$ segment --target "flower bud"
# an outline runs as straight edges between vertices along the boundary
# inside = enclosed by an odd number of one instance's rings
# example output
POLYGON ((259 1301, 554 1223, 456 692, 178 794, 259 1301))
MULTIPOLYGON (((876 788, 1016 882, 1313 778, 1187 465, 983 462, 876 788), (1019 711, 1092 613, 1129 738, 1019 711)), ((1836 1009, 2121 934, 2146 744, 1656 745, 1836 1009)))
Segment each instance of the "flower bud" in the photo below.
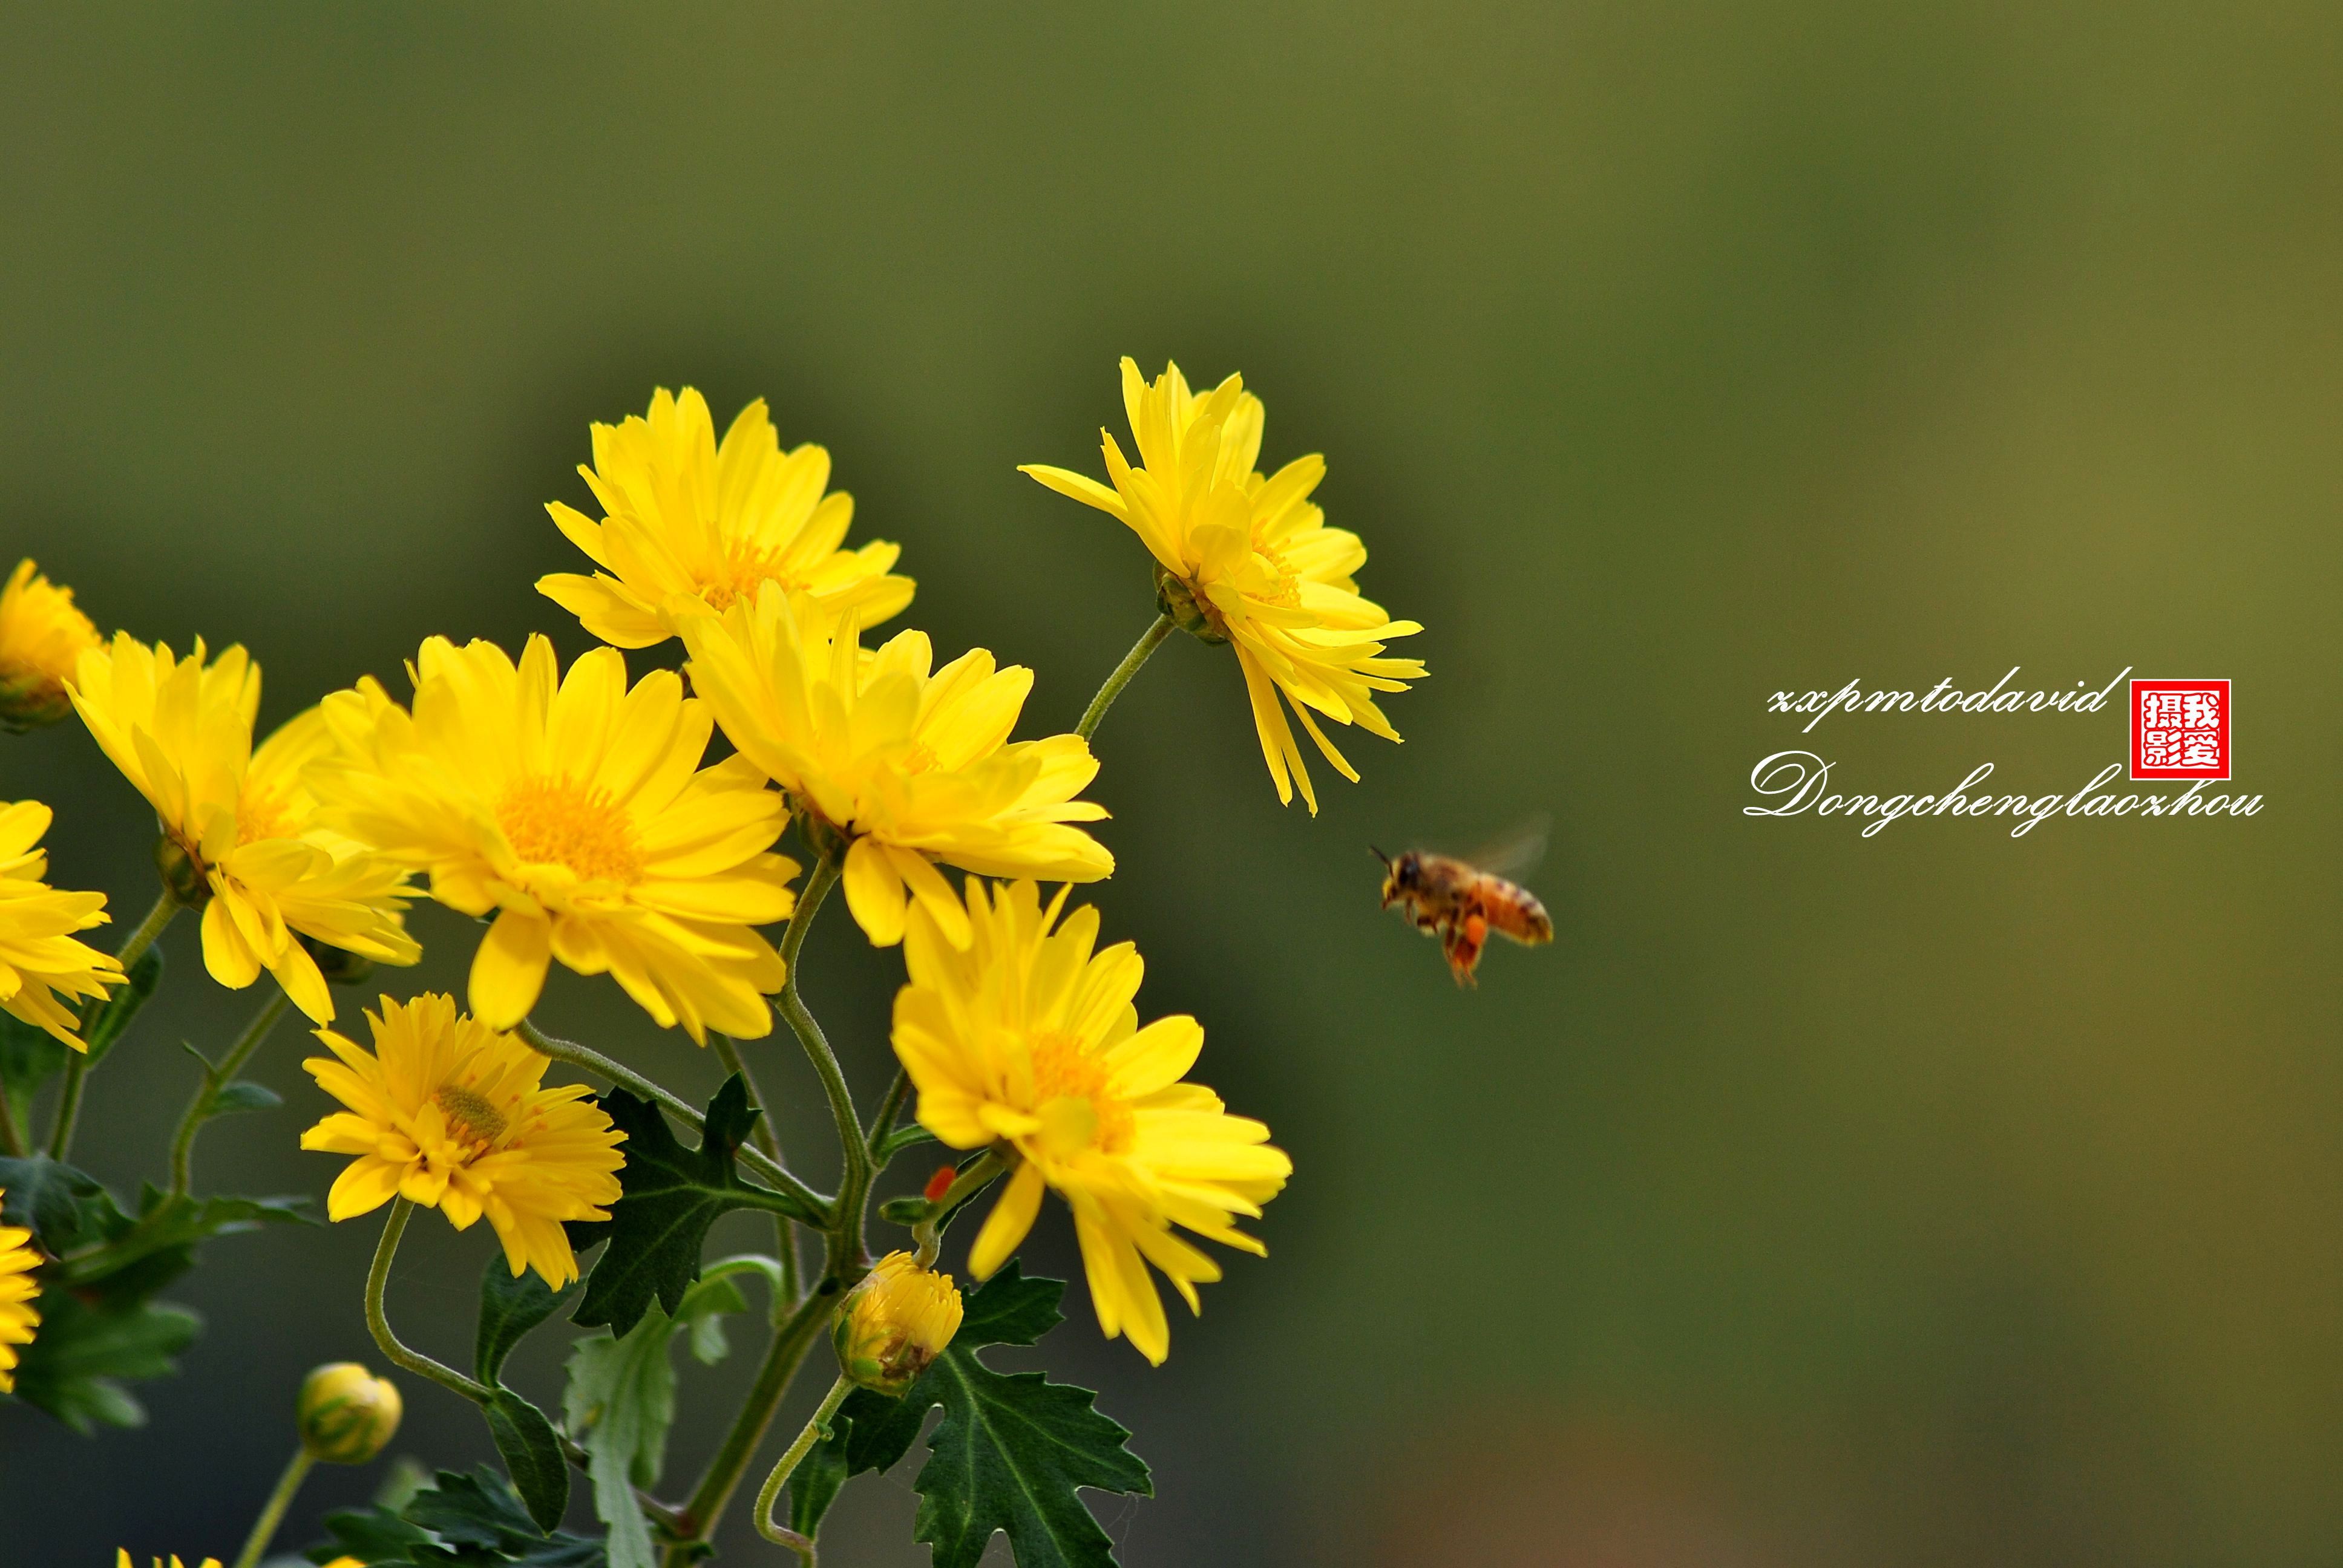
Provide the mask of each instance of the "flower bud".
POLYGON ((55 586, 37 572, 33 560, 21 561, 0 590, 0 728, 15 733, 59 720, 73 711, 65 683, 74 678, 79 653, 99 645, 95 627, 73 603, 72 589, 55 586))
POLYGON ((202 861, 170 833, 164 833, 155 843, 154 860, 165 888, 181 907, 199 910, 208 903, 212 894, 207 872, 202 861))
POLYGON ((1159 562, 1153 568, 1159 605, 1163 613, 1170 616, 1180 629, 1208 644, 1224 644, 1230 640, 1204 606, 1200 604, 1188 583, 1164 569, 1159 562))
POLYGON ((859 1385, 894 1398, 903 1395, 950 1342, 962 1321, 962 1300, 951 1279, 921 1267, 910 1252, 897 1251, 881 1260, 842 1303, 832 1338, 843 1374, 859 1385))
POLYGON ((377 1455, 396 1433, 402 1415, 402 1400, 395 1386, 356 1363, 333 1363, 317 1368, 304 1382, 297 1406, 297 1417, 303 1447, 312 1458, 324 1462, 363 1465, 377 1455))

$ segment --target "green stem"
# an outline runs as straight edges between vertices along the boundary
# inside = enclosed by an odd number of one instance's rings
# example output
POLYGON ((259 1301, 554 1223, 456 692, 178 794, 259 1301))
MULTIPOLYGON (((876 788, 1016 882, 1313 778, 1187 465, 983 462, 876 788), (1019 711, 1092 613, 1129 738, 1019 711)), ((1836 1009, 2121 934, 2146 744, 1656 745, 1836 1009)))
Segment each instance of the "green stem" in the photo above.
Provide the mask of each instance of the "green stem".
POLYGON ((831 1211, 832 1242, 828 1268, 835 1274, 843 1262, 860 1262, 863 1204, 873 1171, 870 1151, 844 1076, 821 1029, 803 1002, 799 987, 799 950, 815 914, 841 875, 836 847, 826 842, 808 879, 781 944, 781 956, 788 973, 779 1006, 820 1079, 840 1141, 842 1160, 841 1183, 831 1211))
POLYGON ((900 1068, 889 1091, 871 1124, 865 1142, 875 1170, 883 1164, 881 1154, 882 1146, 893 1130, 909 1094, 910 1084, 907 1070, 900 1068))
POLYGON ((696 1548, 709 1539, 766 1434, 807 1352, 825 1328, 844 1287, 830 1277, 806 1296, 786 1322, 776 1332, 748 1396, 712 1461, 679 1514, 677 1543, 669 1548, 666 1560, 670 1568, 679 1568, 697 1560, 696 1548))
MULTIPOLYGON (((584 1045, 544 1034, 532 1021, 525 1018, 516 1030, 530 1046, 549 1058, 574 1065, 608 1081, 659 1106, 694 1130, 704 1131, 705 1119, 699 1111, 677 1096, 626 1066, 584 1045)), ((739 1151, 740 1162, 809 1211, 809 1223, 827 1223, 832 1201, 814 1191, 759 1148, 748 1147, 739 1151)))
POLYGON ((236 1560, 234 1568, 256 1568, 290 1504, 315 1462, 306 1448, 297 1450, 263 1510, 236 1560))
MULTIPOLYGON (((710 1032, 710 1045, 727 1070, 741 1079, 752 1108, 764 1111, 752 1125, 750 1139, 778 1167, 783 1164, 772 1109, 764 1097, 736 1040, 721 1032, 710 1032)), ((796 1302, 799 1292, 795 1225, 786 1215, 774 1215, 776 1241, 782 1274, 771 1308, 771 1321, 777 1325, 796 1302)))
POLYGON ((771 1513, 783 1486, 814 1444, 827 1435, 830 1421, 856 1385, 844 1375, 838 1378, 818 1409, 770 1472, 759 1494, 751 1515, 760 1533, 769 1540, 791 1548, 810 1563, 813 1559, 813 1543, 804 1535, 777 1524, 771 1513))
MULTIPOLYGON (((86 1052, 74 1052, 68 1061, 47 1151, 50 1159, 62 1161, 69 1151, 75 1129, 88 1063, 86 1052)), ((125 974, 161 935, 182 906, 167 890, 162 893, 115 956, 125 974)), ((93 999, 83 1010, 82 1020, 85 1030, 106 1004, 103 999, 93 999)))
POLYGON ((1095 732, 1112 703, 1157 648, 1177 627, 1172 616, 1164 612, 1147 629, 1096 693, 1077 726, 1075 733, 1087 741, 1095 732))
POLYGON ((20 1158, 27 1151, 15 1117, 9 1091, 5 1081, 0 1081, 0 1151, 10 1157, 20 1158))
POLYGON ((199 1131, 213 1112, 220 1090, 234 1080, 238 1070, 257 1049, 287 1009, 290 997, 279 987, 220 1061, 207 1069, 205 1081, 184 1115, 174 1141, 172 1154, 172 1196, 185 1196, 190 1186, 192 1149, 199 1131))
POLYGON ((487 1404, 493 1392, 484 1385, 405 1345, 391 1329, 385 1310, 385 1296, 391 1265, 404 1231, 416 1205, 404 1196, 394 1199, 367 1282, 365 1306, 367 1323, 378 1347, 392 1362, 412 1373, 433 1381, 476 1404, 487 1404))

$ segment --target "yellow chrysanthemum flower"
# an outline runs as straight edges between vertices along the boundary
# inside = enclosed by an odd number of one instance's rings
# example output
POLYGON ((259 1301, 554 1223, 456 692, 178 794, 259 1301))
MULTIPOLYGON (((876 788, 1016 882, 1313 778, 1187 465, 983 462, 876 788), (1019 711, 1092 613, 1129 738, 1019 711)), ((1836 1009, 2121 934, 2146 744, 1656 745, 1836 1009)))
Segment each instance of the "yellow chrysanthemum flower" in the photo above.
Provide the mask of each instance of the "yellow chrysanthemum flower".
POLYGON ((769 581, 808 595, 838 615, 851 608, 866 627, 900 613, 914 594, 912 580, 890 574, 900 547, 878 541, 851 551, 841 548, 853 511, 850 495, 825 491, 831 466, 826 449, 808 443, 783 455, 762 399, 746 407, 718 446, 709 408, 699 393, 687 387, 679 398, 661 387, 655 395, 647 418, 630 416, 619 426, 593 425, 593 467, 579 468, 607 516, 598 525, 564 503, 547 507, 559 528, 603 570, 592 576, 554 573, 538 580, 538 590, 578 616, 588 633, 618 648, 656 646, 675 633, 666 601, 680 594, 719 610, 769 581))
POLYGON ((1132 1003, 1144 967, 1129 942, 1094 952, 1099 916, 1086 906, 1058 922, 1069 889, 1044 910, 1031 881, 992 890, 969 879, 966 912, 974 938, 964 950, 951 945, 922 907, 912 915, 905 952, 910 980, 895 1002, 892 1043, 918 1091, 918 1120, 947 1145, 966 1150, 1004 1142, 1019 1161, 970 1251, 970 1271, 982 1280, 1003 1264, 1033 1224, 1044 1186, 1057 1190, 1071 1206, 1098 1322, 1110 1339, 1122 1332, 1153 1363, 1168 1354, 1166 1318, 1146 1264, 1162 1271, 1193 1312, 1200 1308, 1193 1282, 1218 1280, 1220 1267, 1172 1231, 1173 1225, 1258 1254, 1266 1249, 1231 1225, 1231 1215, 1257 1216, 1292 1171, 1262 1122, 1230 1115, 1211 1090, 1181 1081, 1200 1053, 1204 1033, 1192 1017, 1166 1017, 1140 1029, 1132 1003))
POLYGON ((532 636, 518 666, 495 644, 428 639, 410 672, 416 689, 411 716, 370 679, 322 705, 340 748, 312 774, 328 821, 401 864, 427 871, 434 898, 467 914, 498 916, 477 951, 469 977, 470 1008, 492 1028, 515 1028, 536 1003, 553 957, 581 974, 608 973, 663 1027, 680 1025, 699 1043, 710 1027, 739 1037, 763 1037, 772 1027, 766 996, 782 987, 780 958, 755 930, 790 914, 797 863, 768 850, 786 825, 786 806, 752 769, 735 760, 700 769, 713 719, 672 671, 654 671, 628 689, 623 656, 608 647, 585 654, 562 676, 549 640, 532 636))
MULTIPOLYGON (((126 1550, 118 1550, 116 1568, 136 1568, 126 1550)), ((199 1563, 199 1568, 223 1568, 218 1559, 206 1557, 199 1563)), ((173 1553, 168 1559, 168 1568, 186 1568, 178 1555, 173 1553)), ((155 1568, 164 1568, 164 1560, 160 1558, 151 1559, 155 1568)), ((344 1562, 355 1563, 355 1559, 343 1559, 344 1562)))
POLYGON ((43 1259, 31 1244, 31 1231, 18 1227, 0 1226, 0 1393, 14 1391, 14 1370, 19 1362, 19 1348, 33 1342, 41 1316, 32 1304, 40 1292, 32 1274, 43 1259))
POLYGON ((1112 515, 1132 528, 1155 558, 1163 608, 1192 634, 1232 645, 1244 678, 1264 756, 1282 802, 1291 802, 1295 781, 1314 815, 1315 791, 1276 694, 1281 693, 1330 763, 1353 782, 1358 773, 1326 739, 1311 712, 1399 741, 1372 694, 1399 691, 1426 672, 1421 659, 1383 658, 1387 640, 1422 630, 1361 597, 1352 575, 1367 557, 1356 534, 1324 526, 1322 510, 1308 498, 1325 475, 1324 459, 1315 455, 1297 458, 1267 478, 1256 469, 1265 418, 1263 406, 1233 374, 1204 397, 1196 398, 1175 364, 1150 387, 1131 357, 1121 361, 1124 400, 1141 462, 1132 468, 1111 432, 1101 431, 1111 489, 1077 473, 1038 464, 1020 468, 1050 488, 1112 515))
POLYGON ((896 1398, 904 1394, 950 1343, 963 1319, 963 1302, 952 1278, 924 1268, 910 1252, 898 1251, 880 1260, 841 1305, 833 1332, 833 1345, 844 1375, 859 1385, 896 1398))
POLYGON ((29 800, 0 806, 0 1008, 76 1050, 85 1049, 78 1036, 78 1011, 63 998, 99 999, 124 977, 118 961, 69 935, 109 921, 104 893, 57 890, 45 884, 46 854, 36 847, 54 819, 49 807, 29 800))
POLYGON ((74 606, 72 589, 52 585, 28 558, 19 563, 0 592, 0 726, 15 732, 55 721, 71 710, 65 686, 74 677, 81 652, 99 645, 99 636, 88 618, 74 606))
POLYGON ((789 791, 797 806, 851 838, 842 877, 850 909, 872 942, 886 947, 902 940, 908 891, 959 945, 969 940, 961 906, 934 862, 989 875, 1090 882, 1112 873, 1112 856, 1076 823, 1103 819, 1102 807, 1073 799, 1098 770, 1086 741, 1071 734, 1025 743, 1009 740, 1032 683, 1030 669, 996 667, 990 652, 975 648, 938 670, 925 633, 903 631, 870 655, 860 648, 853 615, 836 622, 774 586, 722 614, 683 614, 678 627, 692 656, 689 672, 741 755, 789 791))
POLYGON ((578 1274, 563 1221, 608 1219, 605 1205, 619 1198, 622 1134, 582 1085, 541 1086, 549 1060, 516 1038, 458 1012, 447 995, 426 994, 402 1005, 384 997, 381 1013, 368 1015, 376 1047, 372 1053, 332 1030, 316 1031, 335 1056, 305 1060, 304 1069, 348 1110, 327 1116, 302 1135, 304 1149, 357 1156, 329 1190, 328 1215, 336 1222, 369 1212, 397 1197, 440 1210, 458 1231, 487 1215, 515 1278, 532 1266, 557 1291, 578 1274))
POLYGON ((202 929, 206 967, 218 982, 234 990, 250 986, 265 968, 314 1021, 329 1022, 336 1013, 324 975, 299 939, 303 936, 384 963, 413 964, 421 951, 402 924, 409 892, 403 869, 319 825, 304 775, 328 739, 316 709, 294 718, 255 751, 252 740, 261 675, 241 647, 231 647, 207 666, 201 639, 185 660, 161 642, 150 648, 123 633, 109 647, 84 652, 71 689, 74 703, 104 751, 155 808, 162 829, 185 862, 185 893, 205 903, 202 929))

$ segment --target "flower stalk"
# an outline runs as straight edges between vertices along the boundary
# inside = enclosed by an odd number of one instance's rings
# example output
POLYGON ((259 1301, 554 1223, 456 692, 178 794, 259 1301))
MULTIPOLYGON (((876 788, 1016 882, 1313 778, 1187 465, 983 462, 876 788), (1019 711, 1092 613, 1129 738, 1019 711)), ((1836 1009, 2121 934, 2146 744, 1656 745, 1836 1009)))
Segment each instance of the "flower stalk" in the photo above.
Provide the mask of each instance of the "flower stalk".
POLYGON ((1172 613, 1165 611, 1148 628, 1093 697, 1076 727, 1075 733, 1086 741, 1093 736, 1110 708, 1161 643, 1179 627, 1172 613))
MULTIPOLYGON (((85 1052, 76 1052, 69 1059, 47 1148, 48 1158, 63 1162, 69 1152, 76 1126, 85 1080, 90 1065, 85 1052)), ((126 975, 160 936, 182 906, 166 888, 115 955, 126 975)), ((83 1011, 84 1029, 101 1012, 106 1003, 94 999, 83 1011)))
POLYGON ((205 1081, 183 1115, 172 1149, 172 1197, 184 1197, 190 1189, 193 1145, 203 1125, 212 1117, 221 1090, 230 1082, 266 1037, 289 1005, 289 996, 278 987, 220 1062, 207 1067, 205 1081))
POLYGON ((236 1559, 234 1568, 257 1568, 285 1514, 316 1462, 306 1447, 297 1449, 263 1509, 236 1559))
POLYGON ((472 1402, 484 1405, 493 1397, 490 1389, 401 1342, 387 1321, 385 1301, 390 1268, 415 1204, 403 1195, 394 1199, 367 1280, 365 1302, 366 1322, 379 1349, 391 1362, 410 1372, 436 1382, 472 1402))
POLYGON ((772 1514, 781 1491, 813 1444, 830 1435, 830 1423, 841 1404, 857 1385, 851 1378, 841 1374, 835 1382, 820 1406, 770 1472, 756 1500, 752 1516, 761 1535, 799 1553, 809 1564, 814 1561, 814 1543, 807 1537, 777 1523, 772 1514))

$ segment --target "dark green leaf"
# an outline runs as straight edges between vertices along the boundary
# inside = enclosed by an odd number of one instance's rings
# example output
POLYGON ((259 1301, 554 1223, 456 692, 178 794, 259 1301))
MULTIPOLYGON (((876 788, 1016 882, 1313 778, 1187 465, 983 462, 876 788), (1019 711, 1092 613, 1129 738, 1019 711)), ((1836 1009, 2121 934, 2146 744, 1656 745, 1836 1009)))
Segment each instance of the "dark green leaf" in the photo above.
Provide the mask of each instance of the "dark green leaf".
POLYGON ((71 1050, 42 1029, 0 1011, 0 1092, 6 1092, 15 1122, 29 1138, 34 1102, 41 1088, 64 1067, 71 1050))
POLYGON ((630 1332, 654 1301, 672 1316, 699 1274, 708 1229, 723 1212, 750 1207, 818 1222, 820 1218, 795 1199, 742 1180, 735 1169, 735 1156, 760 1112, 749 1105, 742 1080, 735 1074, 719 1090, 708 1109, 703 1140, 698 1150, 684 1150, 656 1106, 615 1089, 601 1102, 616 1125, 627 1133, 621 1198, 612 1206, 610 1221, 570 1227, 573 1244, 581 1248, 606 1235, 609 1244, 590 1276, 574 1320, 583 1326, 609 1325, 619 1336, 630 1332))
POLYGON ((131 965, 126 976, 126 983, 114 990, 95 1018, 82 1032, 89 1068, 95 1068, 117 1042, 159 984, 164 966, 164 954, 159 945, 152 945, 131 965))
POLYGON ((94 1303, 76 1292, 45 1292, 38 1302, 43 1322, 16 1371, 16 1396, 85 1434, 102 1425, 135 1427, 145 1422, 145 1410, 121 1386, 122 1382, 169 1376, 177 1371, 174 1360, 196 1337, 201 1321, 186 1309, 140 1301, 94 1303))
POLYGON ((1077 1488, 1151 1496, 1148 1467, 1124 1446, 1129 1432, 1095 1410, 1091 1391, 1047 1382, 1042 1373, 1001 1374, 984 1366, 974 1352, 987 1344, 1031 1345, 1059 1322, 1062 1281, 1022 1278, 1013 1262, 967 1301, 961 1327, 947 1351, 901 1401, 859 1390, 842 1406, 832 1432, 806 1462, 817 1467, 812 1483, 791 1498, 794 1527, 810 1535, 837 1485, 827 1478, 890 1468, 906 1454, 933 1405, 942 1404, 945 1417, 928 1442, 931 1455, 913 1484, 920 1496, 915 1538, 931 1544, 933 1568, 975 1568, 995 1532, 1007 1532, 1020 1568, 1090 1568, 1113 1563, 1111 1542, 1077 1494, 1077 1488))
POLYGON ((209 1115, 214 1118, 242 1112, 269 1110, 283 1105, 282 1098, 275 1091, 257 1082, 246 1080, 238 1080, 221 1086, 212 1101, 209 1115))
POLYGON ((76 1168, 37 1155, 24 1159, 0 1158, 0 1213, 8 1222, 31 1229, 45 1249, 53 1254, 62 1254, 87 1240, 84 1234, 84 1207, 105 1191, 96 1181, 76 1168))
POLYGON ((479 1314, 476 1337, 476 1374, 479 1381, 493 1387, 500 1386, 500 1372, 504 1362, 519 1341, 551 1315, 577 1287, 574 1281, 556 1292, 532 1267, 515 1278, 500 1251, 490 1258, 481 1282, 479 1314))
POLYGON ((811 1540, 818 1536, 820 1522, 849 1478, 849 1463, 842 1429, 833 1422, 833 1438, 818 1442, 805 1456, 789 1481, 789 1528, 811 1540))
POLYGON ((315 1224, 304 1196, 251 1199, 216 1195, 200 1199, 171 1195, 149 1185, 143 1189, 138 1215, 124 1216, 109 1196, 101 1192, 84 1203, 82 1241, 101 1240, 99 1250, 74 1259, 64 1268, 64 1280, 80 1289, 106 1282, 108 1290, 157 1290, 192 1265, 194 1246, 214 1237, 251 1231, 267 1224, 315 1224), (117 1274, 129 1277, 116 1283, 117 1274))
POLYGON ((519 1394, 498 1387, 483 1408, 498 1453, 504 1461, 514 1486, 541 1532, 553 1530, 566 1513, 570 1490, 569 1471, 558 1434, 544 1413, 519 1394))
POLYGON ((548 1534, 535 1524, 518 1497, 501 1477, 484 1468, 470 1475, 440 1472, 432 1488, 417 1493, 401 1512, 383 1507, 331 1514, 326 1521, 332 1541, 305 1553, 319 1564, 347 1554, 373 1568, 606 1568, 607 1559, 600 1543, 568 1533, 548 1534))

